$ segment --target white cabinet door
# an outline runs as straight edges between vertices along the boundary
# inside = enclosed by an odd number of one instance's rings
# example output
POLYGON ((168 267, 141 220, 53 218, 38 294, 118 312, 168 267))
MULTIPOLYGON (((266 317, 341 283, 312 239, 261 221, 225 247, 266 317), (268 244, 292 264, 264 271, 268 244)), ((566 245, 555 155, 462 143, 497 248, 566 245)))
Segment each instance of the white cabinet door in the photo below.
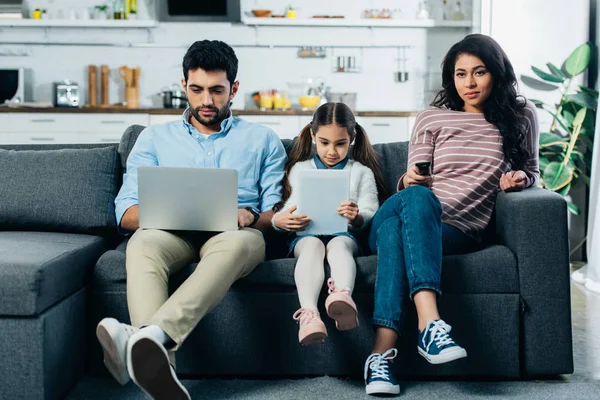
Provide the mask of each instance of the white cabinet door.
POLYGON ((372 144, 407 141, 409 136, 408 125, 408 119, 404 117, 356 117, 357 121, 365 130, 372 144))
POLYGON ((110 132, 119 131, 122 133, 128 126, 136 124, 146 126, 148 123, 148 114, 102 113, 103 114, 87 113, 12 113, 10 119, 11 131, 16 132, 55 132, 64 133, 68 132, 72 133, 91 132, 110 132))
POLYGON ((183 111, 182 109, 181 114, 150 114, 149 117, 149 125, 156 125, 164 123, 169 122, 180 120, 182 119, 182 115, 183 111))
POLYGON ((49 133, 74 131, 79 125, 85 125, 86 120, 84 115, 49 113, 12 113, 10 123, 12 132, 42 132, 49 133))
MULTIPOLYGON (((149 114, 117 114, 108 113, 104 114, 81 114, 76 117, 85 117, 85 124, 82 126, 78 126, 76 132, 81 133, 87 132, 92 133, 106 133, 114 136, 116 134, 121 135, 129 126, 134 125, 148 126, 149 122, 149 114)), ((71 115, 70 117, 75 117, 75 115, 71 115)))
POLYGON ((68 144, 79 143, 79 139, 77 133, 62 133, 50 132, 46 133, 40 132, 16 132, 7 135, 8 137, 8 144, 68 144))
POLYGON ((239 117, 253 123, 257 123, 268 127, 275 131, 281 139, 287 138, 291 139, 298 135, 300 131, 299 120, 298 116, 292 116, 284 115, 286 116, 268 115, 263 116, 249 115, 240 115, 239 117))
POLYGON ((0 145, 3 144, 7 144, 11 143, 11 134, 4 132, 0 131, 0 145))
POLYGON ((10 115, 12 114, 6 113, 0 113, 0 133, 7 133, 9 132, 11 127, 10 120, 10 115))
POLYGON ((33 143, 46 144, 53 143, 60 144, 83 143, 100 143, 104 142, 115 143, 119 142, 124 131, 131 125, 139 125, 148 126, 149 114, 103 113, 99 114, 85 113, 71 113, 67 114, 49 113, 11 113, 10 118, 10 136, 7 140, 11 143, 33 143))
POLYGON ((114 131, 116 132, 86 132, 77 134, 78 139, 78 143, 119 143, 121 139, 123 132, 114 131))

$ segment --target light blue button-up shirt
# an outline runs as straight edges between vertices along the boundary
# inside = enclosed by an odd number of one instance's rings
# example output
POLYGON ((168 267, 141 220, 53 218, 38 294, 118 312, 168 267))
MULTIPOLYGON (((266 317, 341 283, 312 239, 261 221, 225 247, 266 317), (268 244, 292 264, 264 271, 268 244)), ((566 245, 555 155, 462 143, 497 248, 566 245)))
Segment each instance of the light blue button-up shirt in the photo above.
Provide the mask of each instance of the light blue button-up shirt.
POLYGON ((147 127, 139 136, 127 160, 127 171, 124 177, 122 186, 115 201, 117 225, 119 227, 125 210, 138 203, 138 189, 137 168, 141 166, 159 166, 237 169, 238 173, 238 208, 251 207, 262 212, 271 210, 281 199, 284 168, 287 158, 285 150, 279 137, 269 128, 231 116, 222 122, 220 131, 207 137, 202 136, 188 121, 191 113, 187 109, 183 114, 183 120, 147 127))

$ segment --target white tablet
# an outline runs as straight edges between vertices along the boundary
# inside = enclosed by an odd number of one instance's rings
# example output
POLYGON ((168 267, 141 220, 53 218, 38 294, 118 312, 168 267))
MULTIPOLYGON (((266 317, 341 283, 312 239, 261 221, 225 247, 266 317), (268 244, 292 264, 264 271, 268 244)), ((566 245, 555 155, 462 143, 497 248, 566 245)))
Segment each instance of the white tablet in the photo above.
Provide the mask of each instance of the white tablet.
POLYGON ((343 201, 349 201, 350 171, 338 170, 308 170, 299 172, 299 187, 293 189, 298 191, 298 201, 296 213, 306 215, 311 219, 311 223, 304 230, 296 233, 300 236, 311 235, 329 235, 342 232, 347 232, 348 228, 348 220, 344 217, 338 214, 337 210, 343 201))

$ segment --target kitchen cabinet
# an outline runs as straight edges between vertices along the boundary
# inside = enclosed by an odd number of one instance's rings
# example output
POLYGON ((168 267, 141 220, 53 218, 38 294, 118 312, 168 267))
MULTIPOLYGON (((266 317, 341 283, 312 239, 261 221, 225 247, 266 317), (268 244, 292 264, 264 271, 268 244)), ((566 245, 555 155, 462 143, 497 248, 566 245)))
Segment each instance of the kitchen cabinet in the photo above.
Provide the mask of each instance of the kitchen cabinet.
MULTIPOLYGON (((182 115, 180 114, 150 114, 149 117, 149 125, 156 125, 164 123, 169 122, 180 120, 182 119, 182 115)), ((182 112, 183 114, 183 109, 182 112)))
POLYGON ((372 144, 393 142, 404 141, 408 140, 408 119, 405 117, 359 117, 356 118, 358 123, 364 128, 372 144))
MULTIPOLYGON (((181 119, 181 114, 127 113, 89 113, 73 111, 75 112, 38 112, 24 113, 12 112, 0 113, 0 143, 10 144, 36 143, 40 144, 91 143, 119 143, 122 133, 131 125, 140 125, 144 126, 160 124, 181 119)), ((363 126, 370 138, 372 143, 383 143, 409 140, 415 116, 388 116, 356 116, 357 122, 363 126)), ((312 119, 312 115, 289 115, 238 115, 245 120, 267 126, 277 133, 280 138, 287 138, 291 139, 297 136, 301 131, 312 119)))
POLYGON ((275 131, 280 138, 284 139, 286 138, 291 139, 298 135, 301 129, 300 126, 300 120, 299 116, 292 115, 286 116, 262 115, 240 115, 241 118, 248 121, 266 126, 275 131))
POLYGON ((8 136, 0 136, 1 143, 20 144, 30 143, 35 144, 100 143, 119 143, 122 134, 128 126, 137 124, 146 126, 148 122, 148 114, 142 114, 109 113, 103 114, 49 113, 9 113, 1 116, 4 117, 8 116, 7 124, 0 124, 0 132, 8 133, 8 136))

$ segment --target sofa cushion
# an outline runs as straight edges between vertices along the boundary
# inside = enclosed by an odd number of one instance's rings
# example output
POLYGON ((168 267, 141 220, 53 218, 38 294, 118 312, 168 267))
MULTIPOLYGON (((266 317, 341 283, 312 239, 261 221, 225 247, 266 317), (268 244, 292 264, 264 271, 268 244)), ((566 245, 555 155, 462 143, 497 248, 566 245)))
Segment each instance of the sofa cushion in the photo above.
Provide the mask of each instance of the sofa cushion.
POLYGON ((118 161, 116 147, 91 148, 93 149, 27 150, 20 151, 0 149, 0 180, 2 187, 0 194, 0 229, 5 230, 34 231, 48 231, 78 233, 103 233, 116 232, 116 223, 114 203, 120 181, 118 161))
MULTIPOLYGON (((442 291, 446 293, 517 293, 519 289, 516 260, 512 252, 505 246, 494 245, 470 254, 444 257, 442 272, 442 291)), ((280 291, 295 291, 294 272, 296 259, 291 258, 263 262, 249 275, 236 283, 235 287, 241 290, 280 291)), ((115 250, 109 251, 100 258, 94 270, 94 285, 101 290, 125 290, 126 275, 125 264, 125 241, 115 250)), ((377 256, 357 257, 357 273, 355 291, 373 292, 377 267, 377 256)), ((171 290, 175 289, 196 269, 196 264, 191 264, 172 277, 170 284, 171 290)), ((326 266, 326 275, 329 276, 329 268, 326 266)))
POLYGON ((100 237, 79 234, 35 232, 0 231, 0 315, 25 316, 36 315, 88 284, 94 264, 107 247, 106 240, 100 237))
POLYGON ((384 178, 389 196, 397 192, 397 183, 399 179, 406 171, 407 166, 408 142, 394 142, 392 143, 384 143, 376 144, 373 146, 378 154, 381 168, 384 173, 384 178))
POLYGON ((126 167, 127 159, 140 134, 146 127, 141 125, 130 125, 124 132, 122 136, 118 147, 118 151, 122 173, 126 173, 126 167))

